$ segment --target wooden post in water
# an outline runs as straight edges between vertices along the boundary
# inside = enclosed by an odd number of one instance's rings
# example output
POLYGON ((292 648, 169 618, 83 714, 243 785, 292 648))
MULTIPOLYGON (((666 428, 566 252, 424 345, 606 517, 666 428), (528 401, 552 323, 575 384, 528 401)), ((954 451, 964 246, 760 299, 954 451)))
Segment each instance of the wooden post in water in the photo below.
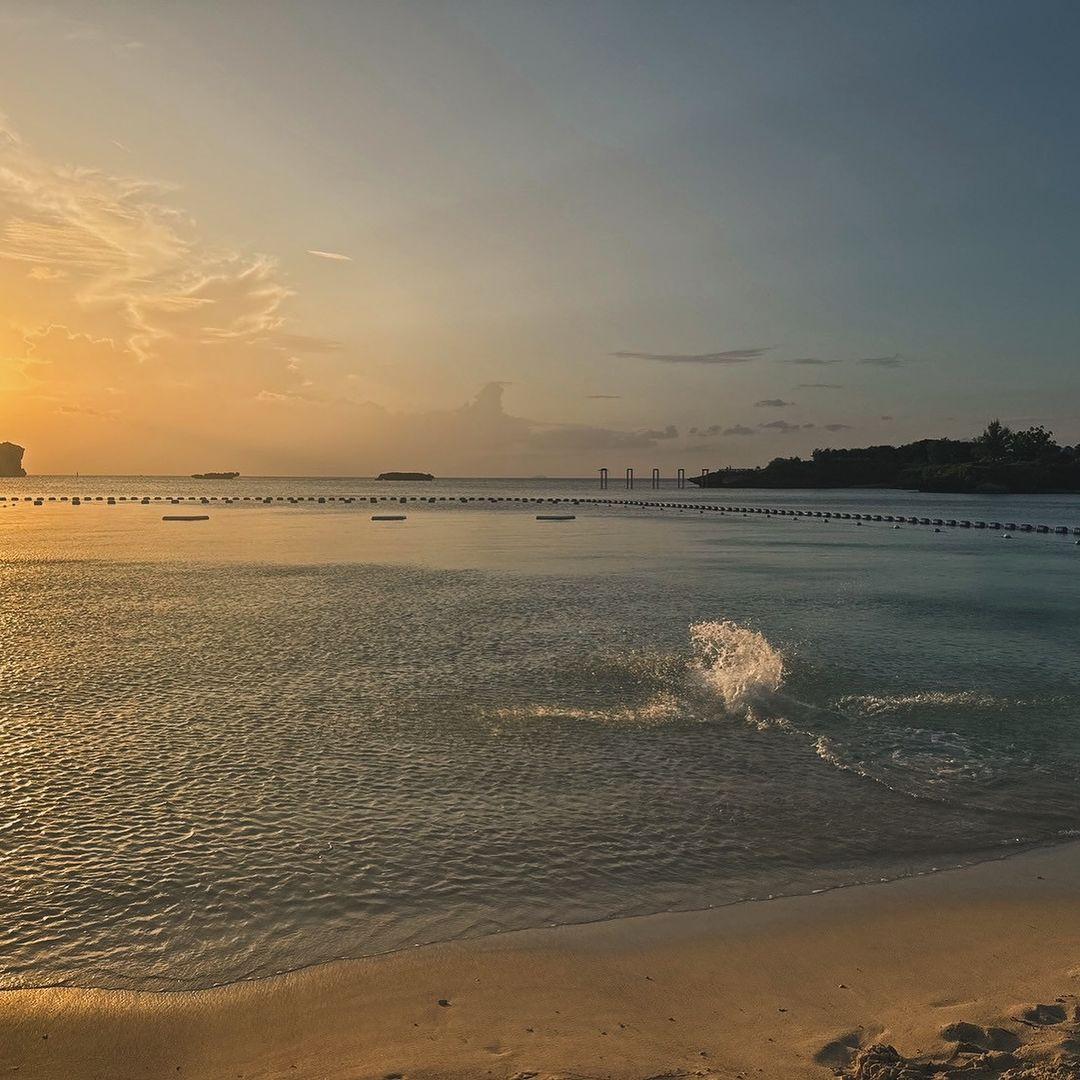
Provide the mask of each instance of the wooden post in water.
POLYGON ((608 469, 603 467, 599 469, 600 479, 600 490, 608 490, 608 469))
POLYGON ((628 467, 626 470, 625 485, 627 490, 632 490, 634 485, 634 471, 632 467, 628 467))
POLYGON ((657 491, 660 487, 660 469, 657 467, 653 467, 651 474, 651 488, 657 491))
POLYGON ((685 469, 680 467, 677 471, 677 488, 681 490, 685 489, 686 484, 685 469))

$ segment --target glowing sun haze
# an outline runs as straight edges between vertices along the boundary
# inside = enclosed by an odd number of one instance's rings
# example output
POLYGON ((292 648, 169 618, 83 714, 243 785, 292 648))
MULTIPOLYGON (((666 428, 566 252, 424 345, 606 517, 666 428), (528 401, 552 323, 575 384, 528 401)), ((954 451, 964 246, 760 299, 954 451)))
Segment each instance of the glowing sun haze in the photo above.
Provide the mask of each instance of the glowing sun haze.
POLYGON ((280 3, 0 3, 0 437, 26 445, 31 472, 181 473, 212 466, 266 474, 365 474, 389 468, 430 469, 443 475, 586 474, 598 467, 746 464, 826 446, 969 434, 991 417, 1046 425, 1064 442, 1080 441, 1077 176, 1080 85, 1071 53, 1080 18, 1072 3, 692 3, 280 3))

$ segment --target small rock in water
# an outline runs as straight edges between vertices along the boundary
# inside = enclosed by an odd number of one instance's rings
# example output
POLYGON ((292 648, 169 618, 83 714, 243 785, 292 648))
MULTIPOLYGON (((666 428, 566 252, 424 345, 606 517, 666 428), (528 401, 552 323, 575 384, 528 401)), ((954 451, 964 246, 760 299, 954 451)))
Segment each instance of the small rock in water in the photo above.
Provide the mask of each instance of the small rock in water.
POLYGON ((438 999, 438 1005, 442 1007, 449 1007, 451 1004, 450 1000, 446 999, 438 999))

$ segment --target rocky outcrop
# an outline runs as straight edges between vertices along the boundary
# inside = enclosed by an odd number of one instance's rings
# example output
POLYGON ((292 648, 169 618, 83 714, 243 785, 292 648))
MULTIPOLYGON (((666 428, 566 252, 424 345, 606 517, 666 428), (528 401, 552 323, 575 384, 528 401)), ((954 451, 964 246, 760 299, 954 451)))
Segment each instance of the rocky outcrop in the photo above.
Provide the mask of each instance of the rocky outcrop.
POLYGON ((22 460, 26 449, 10 442, 2 442, 0 446, 0 477, 24 477, 26 473, 22 466, 22 460))

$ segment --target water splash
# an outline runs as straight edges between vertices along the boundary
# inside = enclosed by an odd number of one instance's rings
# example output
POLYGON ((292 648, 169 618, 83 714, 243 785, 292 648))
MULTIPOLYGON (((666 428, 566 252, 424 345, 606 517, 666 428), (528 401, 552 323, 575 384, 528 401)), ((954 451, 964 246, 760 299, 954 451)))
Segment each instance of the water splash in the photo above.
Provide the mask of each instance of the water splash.
POLYGON ((747 708, 779 690, 785 674, 783 656, 761 633, 727 620, 694 623, 689 630, 694 656, 690 671, 699 683, 719 700, 730 713, 747 708))
POLYGON ((764 707, 783 683, 784 665, 780 652, 760 633, 728 620, 693 623, 689 628, 690 654, 643 649, 602 656, 589 666, 598 678, 620 672, 638 686, 652 689, 644 701, 600 707, 545 703, 519 704, 489 710, 489 716, 512 721, 553 719, 578 720, 602 724, 647 726, 667 724, 686 719, 707 720, 717 718, 718 710, 754 722, 775 723, 772 717, 761 718, 754 707, 764 707))

